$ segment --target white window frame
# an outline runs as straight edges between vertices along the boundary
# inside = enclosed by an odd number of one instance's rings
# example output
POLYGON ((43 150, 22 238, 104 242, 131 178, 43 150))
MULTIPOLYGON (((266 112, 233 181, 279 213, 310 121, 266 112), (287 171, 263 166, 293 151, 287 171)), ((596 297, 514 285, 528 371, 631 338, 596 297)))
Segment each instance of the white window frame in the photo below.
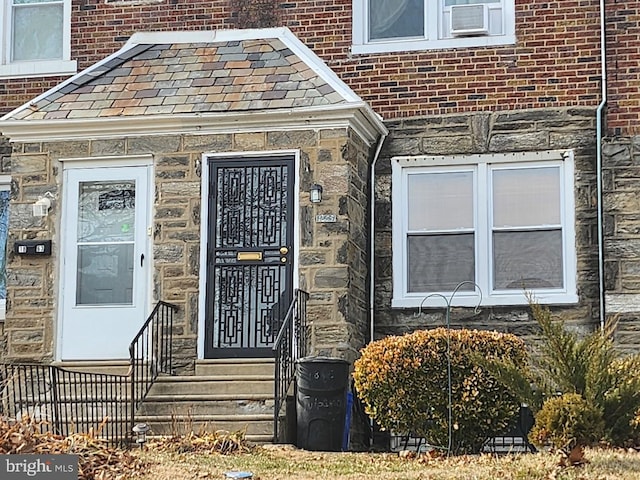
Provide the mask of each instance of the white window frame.
POLYGON ((541 304, 574 304, 578 302, 577 287, 577 262, 575 246, 574 156, 572 150, 562 151, 522 152, 507 154, 492 154, 457 156, 392 157, 392 197, 393 289, 392 308, 441 307, 445 305, 443 297, 450 301, 452 306, 506 306, 527 305, 529 293, 541 304), (522 290, 493 290, 492 246, 491 175, 494 165, 498 168, 510 166, 514 168, 556 166, 560 167, 563 284, 563 288, 534 289, 526 292, 522 290), (452 167, 474 171, 475 282, 482 291, 460 289, 452 296, 453 292, 409 292, 407 273, 408 254, 407 250, 408 200, 408 176, 424 172, 452 171, 452 167))
POLYGON ((515 0, 501 0, 503 13, 503 35, 485 35, 442 38, 444 8, 444 0, 424 0, 425 4, 425 36, 421 38, 369 40, 368 23, 369 14, 368 10, 369 0, 352 0, 352 54, 386 53, 391 52, 455 48, 485 47, 505 45, 512 45, 516 43, 515 26, 515 0))
POLYGON ((11 62, 12 31, 12 0, 0 0, 0 31, 4 32, 0 36, 0 78, 12 78, 39 77, 55 75, 69 75, 77 72, 77 62, 71 59, 71 22, 72 0, 62 0, 63 6, 63 50, 61 59, 11 62))

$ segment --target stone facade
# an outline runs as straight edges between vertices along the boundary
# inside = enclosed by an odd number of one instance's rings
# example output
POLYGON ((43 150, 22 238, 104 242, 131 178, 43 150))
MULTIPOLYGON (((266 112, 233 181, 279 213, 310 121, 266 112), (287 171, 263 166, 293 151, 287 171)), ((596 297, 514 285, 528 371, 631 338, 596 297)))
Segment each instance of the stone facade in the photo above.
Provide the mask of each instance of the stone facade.
POLYGON ((610 319, 617 319, 619 323, 616 332, 616 340, 622 348, 634 351, 640 350, 640 339, 638 333, 640 329, 640 173, 638 169, 640 165, 640 136, 607 138, 603 146, 603 179, 605 242, 605 284, 607 293, 605 299, 607 315, 610 319))
POLYGON ((184 372, 193 371, 197 345, 199 283, 201 184, 201 161, 204 153, 255 151, 300 150, 300 189, 298 201, 300 210, 299 283, 302 289, 312 292, 308 308, 314 353, 343 357, 352 361, 366 341, 367 307, 367 188, 369 149, 360 137, 347 128, 321 130, 277 131, 207 135, 170 135, 32 144, 17 144, 12 160, 12 171, 15 193, 10 224, 10 245, 17 239, 52 238, 54 254, 50 257, 29 258, 8 254, 9 307, 6 321, 7 357, 12 360, 49 361, 53 359, 59 283, 60 197, 63 193, 61 159, 152 154, 154 159, 155 189, 153 215, 153 299, 168 301, 179 306, 174 332, 178 367, 184 372), (35 218, 30 213, 31 204, 46 192, 51 192, 57 197, 47 218, 35 218), (317 205, 310 204, 307 191, 314 181, 324 186, 323 202, 317 205), (315 214, 336 214, 336 223, 316 223, 315 214))
MULTIPOLYGON (((578 264, 578 291, 580 300, 577 305, 553 309, 571 325, 587 330, 598 324, 598 317, 597 250, 597 236, 595 208, 596 194, 595 151, 595 111, 587 108, 562 108, 484 113, 407 119, 388 123, 390 134, 381 153, 376 169, 375 260, 376 283, 375 300, 375 337, 402 333, 421 328, 444 326, 444 308, 424 310, 418 317, 416 309, 391 309, 392 288, 391 173, 390 160, 393 156, 408 155, 440 155, 500 153, 519 151, 539 151, 551 149, 574 149, 575 159, 576 244, 578 264)), ((535 324, 525 307, 483 307, 480 313, 474 314, 473 309, 454 309, 451 318, 453 327, 487 329, 509 332, 526 337, 535 333, 535 324)))
MULTIPOLYGON (((595 110, 601 100, 600 1, 568 2, 537 2, 514 0, 516 41, 513 45, 352 54, 353 2, 349 0, 280 3, 215 0, 190 0, 111 2, 88 0, 73 3, 71 51, 81 70, 119 49, 134 31, 223 29, 247 26, 287 26, 346 83, 388 121, 391 132, 377 166, 376 205, 376 309, 377 336, 411 329, 430 322, 414 318, 412 312, 391 310, 390 157, 395 155, 472 153, 551 148, 576 149, 576 218, 580 303, 560 310, 579 323, 597 322, 598 283, 595 172, 595 110)), ((607 0, 605 4, 607 95, 603 126, 607 138, 604 147, 607 312, 623 320, 619 337, 623 345, 635 345, 635 318, 640 306, 636 294, 638 249, 635 244, 634 176, 637 160, 637 123, 640 106, 637 61, 640 46, 637 41, 639 28, 637 0, 607 0)), ((366 197, 366 165, 361 147, 355 142, 346 154, 359 158, 348 161, 354 181, 339 186, 350 192, 334 199, 325 189, 332 210, 348 212, 334 224, 314 224, 314 215, 329 208, 301 204, 302 229, 301 276, 307 282, 314 282, 312 304, 318 325, 331 319, 316 340, 320 352, 350 349, 365 337, 366 273, 360 264, 368 244, 359 237, 367 232, 366 197), (358 274, 342 261, 347 256, 358 261, 358 274), (354 319, 351 328, 336 319, 346 317, 354 319), (352 293, 336 294, 336 285, 352 293), (318 247, 307 253, 306 247, 313 244, 318 247)), ((43 171, 40 146, 20 146, 20 172, 15 172, 13 199, 17 202, 12 218, 22 239, 54 234, 55 223, 18 219, 40 192, 50 190, 52 170, 43 171)), ((12 259, 12 281, 18 287, 10 300, 20 313, 12 321, 24 322, 24 332, 41 329, 31 317, 37 308, 53 311, 47 296, 54 290, 40 280, 55 273, 49 262, 12 259)), ((4 78, 0 80, 0 110, 3 114, 65 80, 54 75, 34 78, 4 78)), ((527 333, 530 328, 524 309, 492 308, 474 319, 474 325, 527 333)), ((14 355, 29 357, 28 351, 51 352, 51 334, 19 336, 14 355)), ((91 152, 80 143, 77 155, 106 155, 112 151, 128 153, 128 141, 122 140, 92 142, 91 152)), ((0 138, 1 170, 8 172, 8 144, 0 138)), ((245 138, 232 141, 241 149, 255 149, 253 134, 245 134, 245 138)), ((343 177, 327 168, 325 181, 343 182, 343 177)), ((324 152, 316 154, 318 166, 330 165, 324 152)), ((177 237, 181 219, 174 219, 172 236, 177 237)), ((185 215, 195 205, 179 205, 185 215)), ((303 170, 300 177, 310 179, 311 173, 303 170)), ((162 250, 160 255, 184 254, 162 250)), ((136 151, 145 150, 140 139, 136 151)), ((166 155, 177 155, 177 146, 166 155)), ((432 324, 441 323, 437 315, 432 324)))

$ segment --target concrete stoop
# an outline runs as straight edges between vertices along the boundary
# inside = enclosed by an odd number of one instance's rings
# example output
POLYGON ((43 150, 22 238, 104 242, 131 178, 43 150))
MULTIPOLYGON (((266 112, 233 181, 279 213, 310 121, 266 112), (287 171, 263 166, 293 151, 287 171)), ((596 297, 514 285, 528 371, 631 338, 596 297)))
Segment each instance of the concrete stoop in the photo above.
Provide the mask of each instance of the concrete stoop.
MULTIPOLYGON (((151 428, 151 435, 166 435, 220 431, 243 432, 248 440, 255 442, 271 442, 273 438, 274 384, 274 363, 272 359, 225 359, 197 361, 194 376, 180 376, 160 375, 135 415, 135 421, 148 424, 151 428)), ((127 375, 130 363, 123 361, 79 361, 75 362, 58 362, 54 365, 68 370, 95 373, 127 375)), ((62 399, 71 406, 76 403, 72 397, 62 399)), ((69 389, 70 394, 81 385, 69 389)))
POLYGON ((234 432, 243 432, 248 440, 256 442, 271 442, 273 437, 274 379, 274 364, 272 360, 256 359, 226 359, 201 361, 196 364, 196 376, 160 376, 153 386, 136 415, 136 421, 147 423, 151 428, 153 435, 165 435, 221 431, 234 432))

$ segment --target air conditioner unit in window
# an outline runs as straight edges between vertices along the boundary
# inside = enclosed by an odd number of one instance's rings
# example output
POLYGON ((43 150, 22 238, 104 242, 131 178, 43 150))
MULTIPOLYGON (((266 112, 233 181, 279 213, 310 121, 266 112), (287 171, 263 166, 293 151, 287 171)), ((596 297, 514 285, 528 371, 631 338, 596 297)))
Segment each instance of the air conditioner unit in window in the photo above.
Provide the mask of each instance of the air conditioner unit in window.
POLYGON ((489 23, 488 6, 485 4, 473 4, 469 5, 457 5, 451 6, 450 17, 450 31, 452 36, 463 36, 486 35, 489 33, 489 23))

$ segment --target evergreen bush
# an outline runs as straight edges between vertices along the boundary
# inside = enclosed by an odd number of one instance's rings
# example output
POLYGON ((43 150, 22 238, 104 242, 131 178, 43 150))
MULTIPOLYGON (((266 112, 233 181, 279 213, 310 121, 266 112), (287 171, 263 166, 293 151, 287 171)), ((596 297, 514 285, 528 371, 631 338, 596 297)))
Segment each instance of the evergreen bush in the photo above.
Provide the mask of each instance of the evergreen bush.
POLYGON ((577 394, 590 406, 599 411, 604 423, 600 441, 615 446, 636 445, 640 439, 640 427, 634 420, 640 409, 640 355, 624 355, 615 348, 612 338, 616 324, 611 323, 584 336, 566 329, 561 319, 553 319, 550 309, 531 301, 532 314, 540 328, 540 340, 534 347, 529 369, 522 369, 503 359, 477 359, 482 364, 495 375, 520 401, 531 405, 534 413, 541 409, 544 398, 551 398, 558 394, 577 394))
POLYGON ((577 446, 588 446, 596 443, 602 438, 604 430, 604 421, 601 412, 584 399, 581 395, 574 393, 569 393, 547 400, 536 416, 536 422, 529 435, 529 441, 540 448, 549 445, 559 449, 570 450, 577 446))

